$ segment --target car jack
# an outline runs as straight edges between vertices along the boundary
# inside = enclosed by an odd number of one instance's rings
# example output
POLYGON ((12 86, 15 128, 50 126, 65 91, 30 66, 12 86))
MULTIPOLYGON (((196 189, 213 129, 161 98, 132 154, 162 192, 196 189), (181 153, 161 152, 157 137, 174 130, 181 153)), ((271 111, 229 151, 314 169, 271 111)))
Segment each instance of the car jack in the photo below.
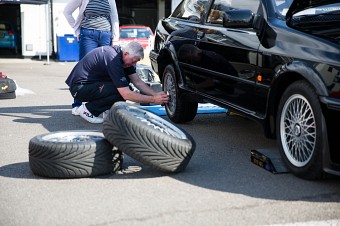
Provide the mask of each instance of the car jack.
POLYGON ((279 154, 278 150, 274 149, 259 149, 257 150, 251 150, 251 162, 270 172, 274 174, 287 173, 289 173, 289 171, 286 167, 280 155, 279 154))

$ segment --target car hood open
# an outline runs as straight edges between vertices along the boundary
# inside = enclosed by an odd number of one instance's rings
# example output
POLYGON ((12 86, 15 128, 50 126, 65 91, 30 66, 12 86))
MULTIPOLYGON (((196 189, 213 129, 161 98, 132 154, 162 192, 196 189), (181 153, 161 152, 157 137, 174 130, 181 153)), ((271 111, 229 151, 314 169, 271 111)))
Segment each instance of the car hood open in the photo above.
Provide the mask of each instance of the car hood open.
POLYGON ((289 22, 292 16, 292 15, 298 12, 309 8, 323 5, 328 4, 337 3, 340 1, 338 0, 293 0, 293 1, 286 15, 286 20, 289 22))

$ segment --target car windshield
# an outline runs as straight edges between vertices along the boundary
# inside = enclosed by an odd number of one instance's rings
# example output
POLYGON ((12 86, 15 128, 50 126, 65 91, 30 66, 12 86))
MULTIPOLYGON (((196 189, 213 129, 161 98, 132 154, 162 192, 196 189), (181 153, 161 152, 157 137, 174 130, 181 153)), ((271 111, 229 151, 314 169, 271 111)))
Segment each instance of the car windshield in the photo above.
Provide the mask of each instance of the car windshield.
POLYGON ((150 30, 146 28, 121 28, 120 31, 120 38, 150 38, 151 34, 150 30))
MULTIPOLYGON (((326 4, 321 6, 313 7, 301 11, 295 14, 294 16, 305 16, 323 14, 328 13, 332 13, 336 11, 339 12, 340 10, 340 3, 336 3, 334 4, 326 4)), ((284 17, 289 9, 290 5, 291 5, 293 0, 274 0, 276 8, 276 12, 280 15, 284 17)))
POLYGON ((313 15, 326 14, 330 14, 335 12, 339 12, 340 10, 340 3, 337 3, 333 4, 329 4, 304 10, 294 15, 297 16, 304 16, 313 15))

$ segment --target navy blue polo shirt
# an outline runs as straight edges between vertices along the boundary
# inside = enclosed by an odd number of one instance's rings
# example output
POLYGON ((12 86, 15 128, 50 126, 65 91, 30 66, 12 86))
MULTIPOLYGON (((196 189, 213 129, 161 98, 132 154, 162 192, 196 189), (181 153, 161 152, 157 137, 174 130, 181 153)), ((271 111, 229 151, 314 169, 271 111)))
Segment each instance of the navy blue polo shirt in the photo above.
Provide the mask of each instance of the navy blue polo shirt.
POLYGON ((112 81, 117 88, 127 87, 129 85, 130 81, 128 76, 136 72, 136 68, 132 66, 128 68, 123 68, 123 63, 122 56, 123 52, 119 46, 102 46, 104 47, 99 47, 86 54, 86 56, 77 63, 73 69, 65 82, 70 87, 75 84, 84 83, 90 83, 108 81, 112 81))

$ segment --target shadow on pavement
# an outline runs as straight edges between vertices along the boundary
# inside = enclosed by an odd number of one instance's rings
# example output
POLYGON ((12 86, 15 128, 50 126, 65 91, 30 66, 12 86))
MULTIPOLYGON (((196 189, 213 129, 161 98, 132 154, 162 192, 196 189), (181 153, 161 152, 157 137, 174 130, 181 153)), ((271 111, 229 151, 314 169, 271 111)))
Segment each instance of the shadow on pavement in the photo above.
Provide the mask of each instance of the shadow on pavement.
POLYGON ((82 129, 91 130, 101 130, 101 125, 88 123, 83 119, 81 117, 72 115, 71 110, 69 105, 52 105, 50 106, 34 106, 18 107, 14 107, 0 108, 0 116, 5 117, 9 117, 13 118, 12 122, 16 123, 35 124, 40 124, 50 132, 58 131, 71 130, 84 130, 82 129))
MULTIPOLYGON (((180 126, 195 138, 199 137, 202 139, 196 139, 197 146, 193 156, 184 172, 176 174, 169 174, 163 173, 142 164, 125 155, 123 172, 119 174, 111 174, 91 179, 139 179, 161 177, 169 177, 178 181, 207 189, 223 192, 233 193, 258 198, 278 200, 316 202, 329 202, 336 203, 340 202, 340 177, 317 181, 309 181, 298 178, 291 174, 273 174, 251 163, 250 158, 250 149, 255 148, 265 148, 252 146, 269 144, 263 137, 262 133, 258 131, 258 125, 251 121, 240 118, 227 119, 222 115, 214 118, 207 116, 198 116, 194 123, 190 123, 180 126), (203 126, 209 117, 209 126, 203 126), (241 138, 247 136, 247 141, 241 138)), ((103 130, 101 125, 88 123, 79 117, 71 115, 68 104, 59 106, 36 106, 0 108, 0 116, 13 118, 11 123, 42 124, 49 132, 64 130, 103 130)), ((28 162, 19 162, 0 167, 0 176, 13 178, 28 179, 51 179, 37 176, 32 173, 28 162)))
MULTIPOLYGON (((140 163, 125 155, 123 170, 119 172, 100 176, 93 177, 90 179, 140 179, 160 177, 164 176, 164 174, 148 167, 143 165, 140 163)), ((18 162, 20 163, 15 163, 7 165, 0 167, 0 176, 11 178, 24 179, 33 179, 54 180, 78 180, 83 178, 72 178, 66 179, 54 178, 42 177, 34 174, 30 169, 29 162, 18 162)))

